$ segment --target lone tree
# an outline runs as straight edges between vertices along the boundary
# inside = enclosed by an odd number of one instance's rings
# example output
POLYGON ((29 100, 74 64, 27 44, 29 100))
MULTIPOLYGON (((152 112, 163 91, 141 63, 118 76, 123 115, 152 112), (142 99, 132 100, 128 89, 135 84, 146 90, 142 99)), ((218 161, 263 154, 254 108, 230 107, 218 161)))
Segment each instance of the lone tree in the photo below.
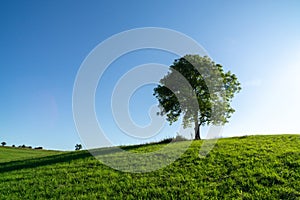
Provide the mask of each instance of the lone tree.
POLYGON ((5 142, 2 142, 1 145, 4 146, 8 143, 5 142))
POLYGON ((232 114, 235 110, 230 105, 231 101, 235 94, 241 90, 240 84, 235 74, 233 74, 229 71, 224 73, 223 66, 214 62, 207 56, 202 57, 198 55, 187 55, 181 58, 176 59, 170 67, 170 71, 160 80, 160 84, 154 89, 154 96, 158 99, 161 110, 158 114, 166 116, 170 124, 178 120, 180 115, 183 114, 183 125, 185 128, 194 123, 195 127, 195 140, 200 140, 200 126, 209 125, 209 124, 220 125, 227 123, 232 114), (184 93, 190 93, 194 95, 187 96, 182 95, 184 93), (197 107, 190 105, 196 102, 197 107), (186 80, 188 84, 183 84, 186 80), (181 94, 181 99, 177 98, 181 94))
POLYGON ((75 147, 76 152, 77 150, 81 150, 82 149, 82 145, 80 144, 76 144, 75 147))

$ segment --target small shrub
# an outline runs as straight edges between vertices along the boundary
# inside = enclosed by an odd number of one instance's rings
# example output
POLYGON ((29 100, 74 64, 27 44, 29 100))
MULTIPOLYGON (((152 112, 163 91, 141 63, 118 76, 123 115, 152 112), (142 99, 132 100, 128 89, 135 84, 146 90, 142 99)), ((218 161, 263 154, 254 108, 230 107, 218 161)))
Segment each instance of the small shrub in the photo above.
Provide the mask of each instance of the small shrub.
POLYGON ((158 144, 166 144, 172 142, 187 141, 188 139, 180 135, 177 135, 174 139, 174 136, 172 139, 172 137, 164 139, 158 142, 158 144))
POLYGON ((77 150, 81 150, 82 149, 82 145, 80 144, 76 144, 75 147, 76 152, 77 150))

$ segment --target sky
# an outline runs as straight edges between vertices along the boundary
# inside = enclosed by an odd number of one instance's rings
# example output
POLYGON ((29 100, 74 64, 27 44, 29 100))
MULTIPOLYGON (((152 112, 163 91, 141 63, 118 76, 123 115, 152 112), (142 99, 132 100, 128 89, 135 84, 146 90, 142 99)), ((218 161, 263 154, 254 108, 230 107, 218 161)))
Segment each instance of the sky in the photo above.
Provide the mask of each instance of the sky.
MULTIPOLYGON (((182 33, 192 38, 204 47, 214 61, 223 65, 225 69, 235 73, 242 85, 242 90, 233 100, 232 105, 236 111, 223 129, 222 136, 225 137, 252 134, 261 134, 300 133, 299 112, 300 88, 300 2, 296 0, 280 1, 259 0, 243 1, 232 0, 228 1, 157 1, 79 1, 63 0, 46 1, 30 0, 26 1, 4 0, 0 2, 0 98, 0 139, 10 145, 19 145, 42 146, 48 149, 73 150, 76 143, 82 143, 73 119, 72 106, 72 92, 77 73, 83 61, 97 45, 115 34, 135 28, 152 27, 168 28, 182 33)), ((146 63, 159 63, 169 66, 177 56, 171 53, 152 50, 144 50, 127 54, 112 63, 99 82, 95 97, 96 101, 95 107, 98 120, 114 140, 115 145, 137 143, 138 141, 121 133, 119 128, 115 125, 110 105, 110 98, 114 87, 123 74, 137 66, 146 63)), ((134 93, 129 103, 130 116, 140 127, 150 123, 148 112, 150 107, 157 102, 152 95, 155 85, 151 84, 140 88, 134 93)), ((176 124, 171 127, 166 125, 162 134, 145 141, 157 140, 176 134, 176 124)))

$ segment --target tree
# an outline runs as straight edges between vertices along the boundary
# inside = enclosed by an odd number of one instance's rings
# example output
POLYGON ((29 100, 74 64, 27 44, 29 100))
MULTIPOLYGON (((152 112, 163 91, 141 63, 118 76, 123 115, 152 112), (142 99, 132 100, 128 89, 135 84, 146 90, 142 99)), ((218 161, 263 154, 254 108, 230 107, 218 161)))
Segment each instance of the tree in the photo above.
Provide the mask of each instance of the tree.
POLYGON ((76 152, 77 150, 81 150, 82 149, 82 145, 80 144, 76 144, 75 147, 76 152))
POLYGON ((161 110, 158 114, 166 116, 170 124, 178 120, 181 114, 183 115, 183 125, 185 128, 189 126, 194 122, 195 128, 195 140, 201 139, 200 136, 200 127, 202 126, 211 124, 216 125, 223 125, 227 123, 232 114, 235 110, 230 106, 231 101, 235 94, 241 90, 240 84, 235 74, 234 74, 229 71, 224 73, 223 66, 214 62, 207 56, 202 57, 198 55, 187 55, 181 58, 176 59, 170 67, 170 71, 160 80, 160 84, 154 89, 154 95, 158 100, 161 110))
POLYGON ((8 143, 5 142, 0 143, 3 145, 1 146, 4 146, 8 143))

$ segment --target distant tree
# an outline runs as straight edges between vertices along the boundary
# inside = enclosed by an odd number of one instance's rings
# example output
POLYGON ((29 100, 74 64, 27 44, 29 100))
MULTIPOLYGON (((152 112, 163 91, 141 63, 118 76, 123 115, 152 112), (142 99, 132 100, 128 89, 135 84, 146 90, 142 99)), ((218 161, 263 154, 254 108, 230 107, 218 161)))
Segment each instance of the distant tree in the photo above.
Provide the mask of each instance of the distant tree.
POLYGON ((82 149, 82 145, 80 144, 76 144, 75 147, 76 152, 77 150, 81 150, 82 149))
POLYGON ((17 147, 14 145, 12 145, 12 147, 17 147))
POLYGON ((4 146, 6 145, 6 142, 3 142, 1 143, 3 147, 4 146))
POLYGON ((38 150, 39 149, 43 149, 43 147, 37 147, 33 148, 38 150))
POLYGON ((187 55, 181 58, 176 59, 170 67, 170 71, 160 80, 160 84, 154 89, 154 95, 158 100, 161 110, 158 114, 162 115, 166 115, 167 119, 171 124, 179 119, 179 115, 183 114, 183 123, 184 127, 188 127, 193 122, 195 125, 195 140, 200 139, 200 126, 209 125, 209 124, 220 125, 227 123, 232 114, 235 110, 230 106, 231 100, 241 89, 240 84, 235 74, 233 74, 229 71, 225 72, 222 65, 214 63, 209 57, 202 57, 198 55, 187 55), (185 93, 190 94, 194 93, 193 97, 188 97, 184 96, 185 93), (184 86, 184 81, 188 81, 189 87, 185 84, 184 86), (176 95, 182 96, 182 99, 178 99, 176 95), (198 103, 198 108, 196 107, 194 102, 198 103))

